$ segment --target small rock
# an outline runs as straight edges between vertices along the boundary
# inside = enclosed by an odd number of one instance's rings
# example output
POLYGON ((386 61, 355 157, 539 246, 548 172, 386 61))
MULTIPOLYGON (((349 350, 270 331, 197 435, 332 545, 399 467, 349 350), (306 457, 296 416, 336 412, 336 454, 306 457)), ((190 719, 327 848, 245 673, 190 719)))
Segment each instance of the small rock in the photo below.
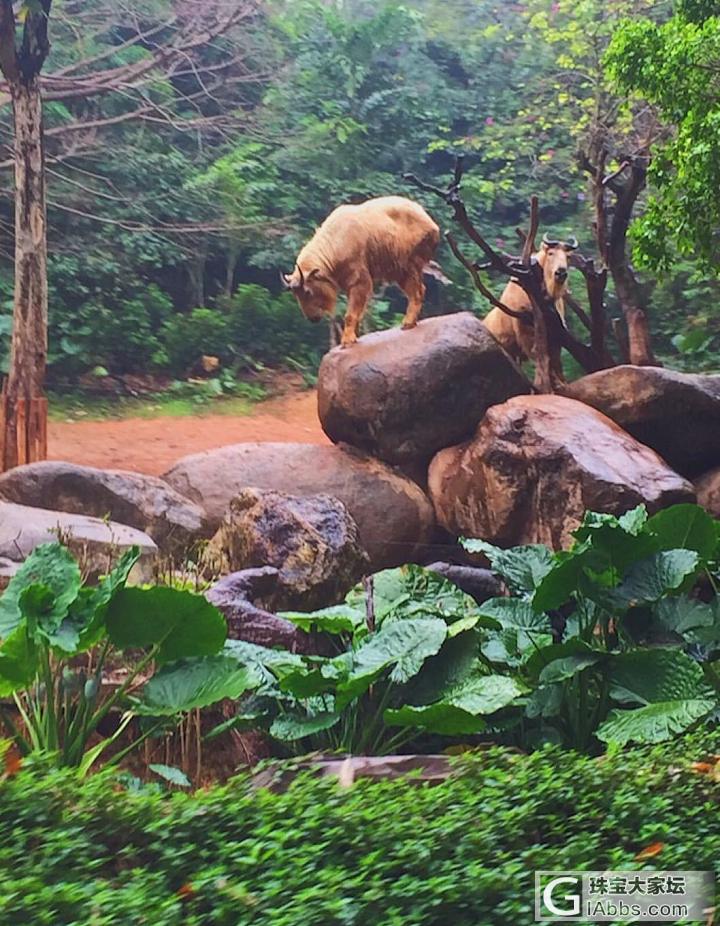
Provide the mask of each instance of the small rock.
POLYGON ((273 601, 278 608, 287 607, 287 599, 279 571, 271 566, 262 568, 248 569, 225 576, 206 592, 206 598, 222 612, 228 623, 228 631, 231 638, 238 639, 271 648, 280 647, 295 652, 313 652, 312 636, 298 629, 290 622, 266 610, 273 601))
POLYGON ((469 595, 479 604, 493 597, 501 597, 504 593, 504 587, 502 582, 495 573, 488 569, 478 567, 458 565, 440 562, 429 564, 426 569, 441 576, 457 586, 460 590, 469 595))
POLYGON ((676 503, 694 501, 693 486, 671 470, 653 450, 645 447, 596 410, 566 397, 542 395, 517 397, 489 410, 472 441, 440 452, 430 464, 429 486, 439 522, 452 533, 486 540, 504 547, 539 542, 556 549, 567 546, 587 510, 619 514, 644 502, 651 512, 676 503))
POLYGON ((435 452, 470 437, 487 408, 512 396, 530 393, 530 383, 488 332, 480 319, 467 312, 425 319, 414 329, 407 331, 393 329, 364 336, 350 350, 334 349, 326 355, 320 366, 318 384, 318 403, 320 420, 324 430, 334 443, 345 442, 390 463, 405 464, 420 460, 427 463, 435 452))
POLYGON ((216 574, 269 565, 278 569, 282 583, 287 592, 287 607, 311 611, 338 603, 369 569, 369 560, 360 543, 357 526, 344 505, 336 499, 328 495, 294 496, 278 492, 248 488, 232 500, 227 516, 202 556, 207 568, 216 574))

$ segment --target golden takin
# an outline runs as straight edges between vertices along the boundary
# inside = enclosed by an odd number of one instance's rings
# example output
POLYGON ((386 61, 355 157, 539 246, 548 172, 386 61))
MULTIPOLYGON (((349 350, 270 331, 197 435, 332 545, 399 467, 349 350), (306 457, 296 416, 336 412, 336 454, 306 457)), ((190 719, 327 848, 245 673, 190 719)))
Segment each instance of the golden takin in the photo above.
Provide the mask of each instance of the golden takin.
POLYGON ((440 239, 439 228, 419 204, 400 196, 387 196, 369 200, 359 205, 342 205, 332 212, 300 252, 293 273, 282 276, 284 284, 295 296, 304 315, 314 323, 334 314, 339 293, 347 293, 348 303, 341 346, 348 347, 357 341, 359 325, 378 283, 396 283, 409 298, 402 328, 407 329, 416 326, 425 295, 423 273, 431 263, 440 239))
MULTIPOLYGON (((484 319, 486 327, 506 351, 518 362, 534 359, 534 336, 532 308, 527 294, 517 283, 509 281, 499 300, 509 308, 524 313, 522 318, 512 317, 497 307, 492 309, 484 319)), ((565 306, 564 299, 568 292, 567 285, 569 262, 569 254, 577 248, 577 242, 573 237, 567 242, 550 238, 545 234, 539 253, 532 256, 543 269, 544 287, 555 303, 555 309, 565 325, 565 306)))

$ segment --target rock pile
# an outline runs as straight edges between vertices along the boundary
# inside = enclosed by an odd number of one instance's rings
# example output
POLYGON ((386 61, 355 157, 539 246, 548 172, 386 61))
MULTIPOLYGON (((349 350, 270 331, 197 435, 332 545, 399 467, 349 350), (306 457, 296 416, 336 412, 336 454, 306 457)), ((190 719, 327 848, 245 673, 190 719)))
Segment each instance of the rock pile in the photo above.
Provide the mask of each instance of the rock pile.
POLYGON ((51 462, 20 467, 0 477, 0 585, 35 545, 60 535, 85 556, 92 572, 106 571, 112 557, 134 543, 142 548, 140 575, 148 577, 157 557, 194 558, 218 580, 207 596, 226 613, 233 635, 254 642, 312 651, 310 638, 272 612, 284 609, 313 609, 337 603, 364 574, 410 562, 428 563, 481 599, 503 591, 491 574, 461 565, 445 555, 460 534, 505 545, 541 542, 557 548, 567 545, 586 508, 618 514, 642 502, 652 510, 696 499, 720 517, 720 376, 684 374, 657 368, 623 366, 595 373, 567 386, 562 396, 535 396, 529 381, 472 314, 463 313, 424 320, 412 331, 391 330, 363 337, 353 349, 330 351, 321 364, 318 390, 319 418, 334 446, 267 443, 239 444, 184 457, 162 479, 51 462))

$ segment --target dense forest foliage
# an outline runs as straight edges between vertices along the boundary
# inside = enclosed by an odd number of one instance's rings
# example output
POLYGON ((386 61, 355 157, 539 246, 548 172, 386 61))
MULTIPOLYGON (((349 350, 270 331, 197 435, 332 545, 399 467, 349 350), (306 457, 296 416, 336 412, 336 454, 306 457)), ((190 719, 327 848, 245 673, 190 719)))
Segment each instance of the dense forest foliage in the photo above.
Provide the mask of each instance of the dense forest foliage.
MULTIPOLYGON (((64 0, 53 14, 52 51, 45 70, 55 76, 46 95, 50 260, 50 378, 55 385, 73 383, 86 372, 188 374, 202 354, 216 355, 229 370, 287 362, 312 372, 327 343, 327 330, 307 324, 278 280, 314 227, 336 205, 390 192, 419 196, 400 179, 405 170, 444 185, 458 150, 467 153, 468 172, 462 189, 480 228, 504 249, 517 251, 514 229, 526 221, 530 194, 541 196, 541 229, 577 236, 587 254, 594 250, 587 182, 576 156, 580 147, 598 143, 608 146, 610 168, 644 132, 657 150, 645 214, 635 233, 659 353, 676 365, 710 363, 720 319, 717 309, 715 214, 707 204, 708 189, 717 189, 718 109, 713 74, 720 59, 720 31, 714 3, 587 0, 511 3, 488 0, 274 0, 260 9, 248 1, 246 16, 226 32, 204 41, 201 28, 188 48, 186 66, 142 68, 144 60, 184 17, 182 0, 64 0), (137 78, 113 84, 114 70, 137 62, 137 78)), ((439 259, 453 285, 430 287, 428 312, 470 307, 487 311, 462 269, 445 250, 439 259)), ((4 167, 0 219, 6 234, 0 255, 0 332, 6 336, 11 326, 11 159, 4 167)), ((392 291, 378 295, 370 325, 388 325, 402 309, 402 299, 392 291)), ((445 227, 449 220, 436 200, 424 203, 445 227)), ((7 101, 0 123, 4 143, 11 137, 7 101)))

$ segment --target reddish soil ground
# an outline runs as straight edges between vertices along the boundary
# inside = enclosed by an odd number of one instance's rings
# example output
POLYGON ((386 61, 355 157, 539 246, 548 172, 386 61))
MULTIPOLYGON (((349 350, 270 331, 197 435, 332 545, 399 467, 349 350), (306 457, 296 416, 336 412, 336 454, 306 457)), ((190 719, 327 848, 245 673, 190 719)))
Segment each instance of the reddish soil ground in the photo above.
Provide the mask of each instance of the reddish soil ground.
POLYGON ((253 412, 246 416, 212 415, 74 422, 51 422, 49 426, 49 458, 104 468, 119 468, 156 475, 162 474, 179 458, 188 454, 240 442, 258 441, 297 442, 323 444, 329 442, 322 431, 317 416, 316 395, 313 391, 271 399, 258 404, 253 412))

